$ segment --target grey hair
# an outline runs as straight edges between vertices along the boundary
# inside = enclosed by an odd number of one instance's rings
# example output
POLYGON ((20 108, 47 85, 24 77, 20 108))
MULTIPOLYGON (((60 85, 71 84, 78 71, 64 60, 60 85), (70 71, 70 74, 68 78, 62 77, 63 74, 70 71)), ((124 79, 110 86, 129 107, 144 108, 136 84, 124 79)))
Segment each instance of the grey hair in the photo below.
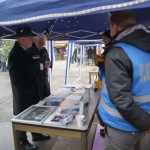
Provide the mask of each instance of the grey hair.
POLYGON ((47 37, 42 33, 38 33, 40 34, 36 34, 38 35, 33 38, 36 40, 42 38, 42 39, 47 40, 47 37))

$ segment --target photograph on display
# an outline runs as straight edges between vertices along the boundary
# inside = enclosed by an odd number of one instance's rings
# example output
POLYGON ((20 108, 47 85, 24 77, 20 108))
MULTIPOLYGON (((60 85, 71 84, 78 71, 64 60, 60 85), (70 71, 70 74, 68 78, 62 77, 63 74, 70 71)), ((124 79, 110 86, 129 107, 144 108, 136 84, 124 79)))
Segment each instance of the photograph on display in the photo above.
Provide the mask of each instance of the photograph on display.
POLYGON ((61 114, 77 114, 79 112, 79 108, 65 108, 61 110, 60 113, 61 114))
POLYGON ((61 102, 65 99, 65 97, 53 95, 52 95, 48 97, 47 97, 43 100, 42 100, 37 104, 35 105, 38 106, 59 106, 61 102))
POLYGON ((61 110, 60 113, 61 114, 68 114, 70 111, 70 109, 65 108, 61 110))
POLYGON ((54 122, 59 122, 63 119, 64 115, 55 115, 52 119, 51 121, 54 122))
POLYGON ((47 100, 52 101, 62 101, 66 98, 65 97, 53 95, 52 95, 48 97, 47 96, 47 100))
POLYGON ((59 106, 61 102, 57 101, 48 101, 44 103, 44 105, 49 106, 59 106))
POLYGON ((17 119, 25 121, 29 121, 40 122, 48 115, 52 114, 56 108, 54 107, 47 107, 33 106, 31 107, 21 114, 14 119, 17 119))

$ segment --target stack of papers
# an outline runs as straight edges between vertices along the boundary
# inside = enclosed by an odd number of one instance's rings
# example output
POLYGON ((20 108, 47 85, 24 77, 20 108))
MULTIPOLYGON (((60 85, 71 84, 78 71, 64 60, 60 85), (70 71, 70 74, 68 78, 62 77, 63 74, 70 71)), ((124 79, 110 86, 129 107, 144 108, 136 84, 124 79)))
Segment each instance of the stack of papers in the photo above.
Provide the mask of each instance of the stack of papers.
POLYGON ((73 95, 80 96, 84 96, 85 94, 85 90, 76 90, 76 91, 71 94, 73 95))
POLYGON ((64 99, 69 100, 77 100, 77 101, 81 100, 83 96, 79 95, 70 95, 68 96, 64 99))

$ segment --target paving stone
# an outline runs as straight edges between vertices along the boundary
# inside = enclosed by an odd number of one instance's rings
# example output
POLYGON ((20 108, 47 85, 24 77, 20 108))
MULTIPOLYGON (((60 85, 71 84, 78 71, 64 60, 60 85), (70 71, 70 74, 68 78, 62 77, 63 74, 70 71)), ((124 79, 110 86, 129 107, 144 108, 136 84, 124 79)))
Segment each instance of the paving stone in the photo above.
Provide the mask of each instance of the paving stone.
MULTIPOLYGON (((12 92, 9 78, 9 74, 0 72, 0 150, 14 150, 13 139, 11 124, 10 119, 15 116, 13 116, 12 103, 12 92)), ((43 142, 35 142, 40 148, 40 150, 79 150, 81 149, 80 142, 78 139, 62 137, 54 136, 52 136, 51 139, 43 142)), ((64 61, 56 61, 54 64, 52 74, 53 72, 52 79, 52 86, 51 90, 52 94, 60 87, 64 85, 65 81, 65 74, 66 62, 64 61)), ((79 67, 76 67, 77 64, 71 64, 71 67, 69 72, 69 76, 68 83, 72 83, 76 81, 80 74, 79 67)), ((93 66, 84 66, 82 69, 81 77, 82 78, 78 80, 78 83, 83 83, 88 84, 89 81, 88 72, 94 68, 93 66)), ((92 141, 94 134, 95 128, 98 123, 98 120, 96 116, 95 116, 91 130, 89 134, 89 145, 92 145, 92 141)), ((142 144, 141 150, 150 150, 150 135, 147 135, 143 141, 142 144)), ((32 134, 28 133, 28 137, 30 142, 32 142, 31 135, 32 134)), ((92 78, 93 82, 94 78, 92 78)))

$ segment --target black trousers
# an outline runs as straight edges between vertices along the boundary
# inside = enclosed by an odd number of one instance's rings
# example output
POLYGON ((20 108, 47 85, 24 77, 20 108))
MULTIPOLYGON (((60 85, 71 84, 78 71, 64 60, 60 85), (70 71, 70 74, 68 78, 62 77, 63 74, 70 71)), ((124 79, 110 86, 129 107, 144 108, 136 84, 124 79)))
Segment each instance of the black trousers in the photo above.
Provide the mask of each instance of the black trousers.
MULTIPOLYGON (((28 142, 27 136, 27 132, 23 131, 20 131, 19 134, 21 144, 24 143, 28 142)), ((32 137, 35 137, 40 135, 42 134, 36 133, 32 133, 31 131, 32 137)))
POLYGON ((27 136, 25 131, 20 131, 19 134, 19 136, 21 144, 28 142, 27 136))

